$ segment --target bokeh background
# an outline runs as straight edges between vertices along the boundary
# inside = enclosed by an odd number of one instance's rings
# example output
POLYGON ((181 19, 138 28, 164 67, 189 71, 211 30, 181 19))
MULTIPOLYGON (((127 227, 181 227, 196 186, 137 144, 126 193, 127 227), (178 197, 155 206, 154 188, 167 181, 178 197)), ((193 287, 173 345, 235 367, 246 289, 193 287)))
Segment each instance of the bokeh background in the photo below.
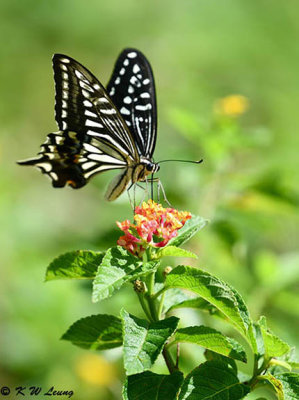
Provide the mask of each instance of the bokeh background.
MULTIPOLYGON (((246 2, 237 0, 157 0, 87 1, 71 0, 33 1, 2 0, 0 4, 0 68, 1 84, 0 167, 1 269, 0 292, 0 386, 41 386, 74 391, 76 399, 119 400, 123 370, 118 350, 103 353, 87 352, 59 339, 72 322, 82 317, 101 312, 117 314, 122 306, 138 314, 135 297, 129 288, 121 290, 115 297, 100 304, 91 304, 91 284, 74 282, 43 282, 46 267, 53 258, 62 253, 77 249, 102 250, 114 244, 119 235, 115 222, 132 216, 126 194, 112 204, 102 200, 105 187, 114 174, 106 173, 95 178, 83 189, 76 191, 69 188, 54 190, 37 169, 18 167, 14 162, 36 154, 47 133, 56 130, 54 115, 54 87, 51 66, 52 53, 59 52, 72 56, 91 69, 104 85, 108 80, 116 57, 123 48, 130 46, 142 50, 150 60, 155 74, 158 98, 159 128, 155 159, 172 158, 205 159, 200 166, 189 164, 164 164, 159 174, 171 203, 176 207, 209 218, 210 224, 187 246, 199 254, 199 260, 192 262, 228 281, 238 289, 248 303, 253 319, 266 314, 272 330, 293 346, 299 343, 295 323, 299 313, 298 277, 299 195, 298 185, 299 105, 299 4, 297 0, 251 0, 246 2)), ((207 323, 241 340, 235 332, 202 314, 184 311, 180 315, 185 323, 207 323)), ((182 364, 186 371, 203 359, 202 351, 186 345, 182 364)), ((166 372, 162 361, 155 371, 166 372)), ((259 398, 258 392, 249 399, 259 398)), ((245 374, 251 368, 243 367, 245 374)))

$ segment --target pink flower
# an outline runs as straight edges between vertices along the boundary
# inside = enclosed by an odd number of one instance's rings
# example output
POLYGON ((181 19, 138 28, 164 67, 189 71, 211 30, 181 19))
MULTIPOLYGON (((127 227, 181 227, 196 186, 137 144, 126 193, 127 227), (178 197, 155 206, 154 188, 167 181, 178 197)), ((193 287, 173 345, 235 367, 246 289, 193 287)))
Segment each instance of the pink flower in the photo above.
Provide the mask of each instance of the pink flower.
POLYGON ((183 227, 186 221, 191 218, 191 214, 188 212, 181 212, 172 208, 163 208, 161 204, 158 204, 151 200, 146 203, 144 201, 142 205, 135 208, 134 223, 132 223, 128 220, 121 222, 117 222, 118 227, 126 234, 120 237, 117 244, 127 249, 131 253, 140 257, 146 248, 150 247, 158 248, 166 246, 170 239, 177 236, 179 229, 183 227))

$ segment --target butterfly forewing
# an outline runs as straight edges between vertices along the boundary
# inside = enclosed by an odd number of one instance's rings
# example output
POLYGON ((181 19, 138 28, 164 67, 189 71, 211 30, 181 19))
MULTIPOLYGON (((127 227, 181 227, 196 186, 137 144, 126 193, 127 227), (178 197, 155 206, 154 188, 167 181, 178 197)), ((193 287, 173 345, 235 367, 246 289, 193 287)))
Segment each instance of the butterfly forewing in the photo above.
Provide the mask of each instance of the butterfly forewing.
POLYGON ((107 94, 104 88, 94 75, 79 63, 73 59, 64 55, 54 54, 53 61, 54 76, 56 91, 55 117, 60 129, 74 131, 79 133, 79 139, 82 134, 88 134, 120 151, 135 160, 136 156, 136 149, 133 138, 123 119, 107 94))
POLYGON ((150 158, 152 157, 154 151, 156 140, 157 120, 156 99, 154 79, 151 67, 145 56, 139 51, 135 49, 125 49, 120 55, 117 60, 110 80, 107 87, 107 91, 111 99, 122 115, 134 137, 139 155, 150 158))
POLYGON ((61 187, 67 183, 76 188, 82 187, 92 175, 111 169, 127 168, 129 164, 139 162, 139 156, 132 136, 122 117, 98 80, 84 67, 79 63, 66 55, 54 54, 53 61, 54 76, 56 92, 55 116, 60 132, 48 134, 46 142, 42 146, 38 157, 19 163, 30 165, 35 165, 52 178, 54 187, 61 187))

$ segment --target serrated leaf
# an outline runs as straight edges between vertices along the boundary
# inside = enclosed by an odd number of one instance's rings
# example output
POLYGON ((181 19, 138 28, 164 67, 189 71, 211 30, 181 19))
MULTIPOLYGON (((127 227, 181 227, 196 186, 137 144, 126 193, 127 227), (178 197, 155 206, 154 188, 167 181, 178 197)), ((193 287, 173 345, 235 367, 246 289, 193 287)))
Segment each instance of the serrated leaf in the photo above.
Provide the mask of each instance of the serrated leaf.
POLYGON ((165 282, 165 288, 179 288, 189 290, 197 294, 214 306, 229 319, 232 324, 244 335, 249 338, 248 330, 250 326, 250 319, 248 310, 240 295, 236 296, 237 292, 232 290, 230 286, 216 277, 202 270, 188 266, 180 265, 173 270, 167 276, 165 282))
POLYGON ((179 246, 186 242, 200 230, 206 226, 208 222, 208 221, 203 218, 199 216, 192 215, 192 218, 186 221, 186 222, 182 228, 178 230, 178 235, 174 238, 169 241, 168 245, 175 246, 179 246))
POLYGON ((258 322, 258 324, 260 328, 263 339, 264 347, 265 354, 267 358, 278 357, 280 357, 284 355, 290 351, 290 346, 275 335, 268 329, 267 325, 266 318, 262 316, 258 322))
POLYGON ((166 256, 183 257, 194 258, 198 258, 197 255, 191 252, 181 248, 171 245, 172 246, 167 246, 163 248, 162 248, 156 253, 156 257, 159 258, 165 257, 166 256))
POLYGON ((152 261, 144 264, 137 258, 120 246, 119 246, 108 249, 99 267, 93 282, 93 286, 92 301, 95 302, 102 300, 109 297, 117 290, 119 290, 124 283, 134 280, 143 275, 153 270, 157 267, 157 262, 152 261))
POLYGON ((226 363, 218 361, 208 361, 195 368, 185 379, 179 396, 179 400, 236 400, 243 399, 248 392, 249 394, 250 388, 249 387, 239 382, 238 378, 233 369, 226 363))
POLYGON ((247 362, 245 350, 243 348, 238 342, 221 334, 221 333, 214 329, 204 326, 194 326, 178 329, 175 334, 174 340, 171 344, 180 342, 189 343, 193 343, 203 347, 221 355, 235 359, 243 362, 247 362))
POLYGON ((97 252, 86 250, 79 250, 77 251, 69 252, 62 255, 54 259, 47 268, 45 280, 48 281, 52 280, 65 279, 93 279, 95 276, 98 268, 101 263, 104 256, 104 252, 97 252))
POLYGON ((299 398, 299 374, 294 373, 286 373, 280 374, 275 377, 281 382, 283 388, 284 400, 298 400, 299 398))
POLYGON ((139 374, 128 376, 123 391, 123 399, 126 400, 173 400, 177 399, 178 392, 183 381, 183 374, 179 372, 176 372, 170 375, 160 375, 147 371, 139 374))
POLYGON ((258 376, 257 378, 260 382, 262 380, 268 382, 272 387, 274 389, 277 396, 278 400, 287 400, 284 398, 283 387, 282 382, 271 374, 267 373, 268 374, 258 376))
POLYGON ((94 315, 80 319, 73 324, 61 338, 63 340, 71 341, 75 345, 85 349, 101 350, 114 348, 122 345, 122 328, 121 319, 111 315, 101 314, 99 315, 94 315))
POLYGON ((124 364, 127 375, 137 374, 151 368, 154 363, 161 352, 167 340, 172 336, 176 329, 179 321, 179 319, 175 317, 171 317, 157 322, 150 323, 146 320, 140 319, 122 310, 121 315, 123 323, 123 335, 124 357, 124 364))

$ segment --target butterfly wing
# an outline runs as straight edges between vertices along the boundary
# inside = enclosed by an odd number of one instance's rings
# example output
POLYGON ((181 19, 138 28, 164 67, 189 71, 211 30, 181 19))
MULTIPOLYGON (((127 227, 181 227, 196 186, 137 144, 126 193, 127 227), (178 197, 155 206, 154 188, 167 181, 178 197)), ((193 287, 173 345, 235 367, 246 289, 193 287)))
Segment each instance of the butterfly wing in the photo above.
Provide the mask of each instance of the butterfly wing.
POLYGON ((156 142, 157 122, 156 97, 153 73, 150 64, 144 55, 139 51, 135 49, 124 49, 117 60, 110 80, 107 86, 107 91, 110 97, 124 119, 130 129, 133 136, 140 156, 152 158, 156 142))
POLYGON ((53 60, 54 77, 56 90, 55 117, 60 131, 48 135, 45 143, 41 146, 41 150, 36 158, 18 162, 24 165, 34 165, 38 167, 52 179, 54 187, 61 187, 68 183, 74 188, 83 187, 92 175, 111 169, 126 168, 131 164, 139 161, 139 156, 132 136, 121 115, 114 105, 101 83, 94 77, 92 73, 75 60, 65 55, 55 54, 53 60))

